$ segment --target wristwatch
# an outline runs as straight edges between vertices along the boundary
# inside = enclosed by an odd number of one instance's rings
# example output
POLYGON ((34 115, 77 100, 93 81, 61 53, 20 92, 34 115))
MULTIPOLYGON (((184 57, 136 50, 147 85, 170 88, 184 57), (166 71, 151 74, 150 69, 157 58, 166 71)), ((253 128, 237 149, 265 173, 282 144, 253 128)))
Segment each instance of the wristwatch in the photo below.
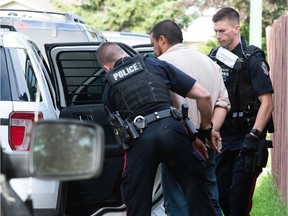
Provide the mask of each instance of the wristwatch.
POLYGON ((259 138, 260 138, 261 134, 261 133, 258 129, 252 128, 254 129, 251 129, 250 133, 251 133, 259 138))

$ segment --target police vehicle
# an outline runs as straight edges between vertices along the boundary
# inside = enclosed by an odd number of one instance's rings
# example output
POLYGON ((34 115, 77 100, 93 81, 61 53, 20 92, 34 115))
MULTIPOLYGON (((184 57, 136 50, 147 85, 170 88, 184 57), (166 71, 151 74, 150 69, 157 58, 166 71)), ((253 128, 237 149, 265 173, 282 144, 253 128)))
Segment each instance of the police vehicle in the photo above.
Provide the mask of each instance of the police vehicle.
MULTIPOLYGON (((100 31, 94 28, 89 28, 79 17, 67 13, 41 12, 6 9, 0 9, 0 22, 1 26, 0 35, 1 68, 0 79, 1 83, 0 88, 0 142, 4 151, 10 154, 21 151, 28 151, 30 147, 26 134, 31 128, 35 121, 39 119, 55 119, 59 118, 59 110, 56 104, 56 95, 52 82, 53 78, 47 65, 41 54, 44 52, 44 43, 51 42, 76 41, 101 41, 105 40, 100 31), (40 93, 39 101, 35 98, 39 91, 40 93), (55 18, 56 15, 65 19, 55 18), (39 51, 40 47, 42 47, 43 52, 39 51)), ((61 196, 63 189, 59 181, 51 180, 41 180, 34 178, 18 178, 10 181, 13 188, 23 201, 32 196, 35 214, 40 216, 61 214, 62 205, 61 196)))
MULTIPOLYGON (((0 31, 0 62, 1 60, 0 79, 0 142, 5 153, 9 154, 26 151, 30 150, 29 138, 25 136, 27 135, 35 121, 39 119, 57 119, 59 114, 56 104, 55 92, 50 78, 49 71, 36 44, 26 35, 12 30, 14 24, 18 24, 21 20, 12 18, 1 18, 0 21, 1 26, 0 31)), ((19 179, 12 179, 10 183, 19 196, 25 201, 30 194, 34 201, 35 212, 40 215, 53 215, 57 207, 57 200, 59 188, 59 181, 49 180, 41 180, 33 178, 21 178, 19 179)))
MULTIPOLYGON (((68 182, 61 182, 53 180, 41 180, 32 178, 12 179, 10 182, 17 193, 25 201, 31 191, 35 215, 95 215, 112 214, 112 212, 125 212, 125 206, 122 201, 120 190, 120 180, 123 162, 123 153, 116 142, 113 132, 106 119, 102 102, 102 94, 104 86, 104 72, 101 68, 96 58, 96 51, 100 43, 89 42, 85 43, 51 44, 46 46, 51 70, 45 66, 45 62, 38 48, 30 38, 20 33, 6 29, 1 32, 1 91, 0 112, 1 124, 0 128, 1 140, 5 152, 29 150, 29 144, 25 140, 25 134, 35 119, 71 118, 96 122, 103 126, 105 133, 105 158, 102 173, 98 178, 68 182), (36 101, 38 89, 40 93, 39 102, 36 101)), ((164 216, 162 192, 160 181, 160 173, 156 175, 153 197, 153 213, 164 216)), ((132 56, 138 53, 135 49, 123 44, 119 44, 132 56)), ((10 18, 16 22, 9 26, 17 25, 20 21, 10 18)), ((0 21, 3 25, 4 18, 0 21)), ((147 49, 152 51, 153 47, 147 49)))
POLYGON ((42 53, 45 53, 44 48, 44 43, 59 42, 92 42, 107 41, 101 31, 94 27, 86 24, 84 19, 79 16, 75 14, 64 12, 66 13, 58 12, 44 11, 30 10, 12 9, 8 9, 0 8, 0 17, 6 17, 8 16, 19 20, 19 22, 13 24, 13 27, 19 32, 23 33, 27 35, 37 44, 40 49, 42 53))

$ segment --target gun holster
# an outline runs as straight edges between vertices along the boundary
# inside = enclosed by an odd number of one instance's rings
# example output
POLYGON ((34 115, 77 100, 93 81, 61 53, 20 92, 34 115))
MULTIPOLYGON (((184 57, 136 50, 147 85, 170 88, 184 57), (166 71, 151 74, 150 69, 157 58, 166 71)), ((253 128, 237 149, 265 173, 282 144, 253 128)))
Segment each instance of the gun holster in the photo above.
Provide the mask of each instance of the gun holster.
POLYGON ((121 117, 119 113, 119 112, 116 111, 114 114, 110 114, 111 116, 109 123, 112 125, 116 139, 117 142, 123 150, 125 150, 129 149, 131 141, 138 138, 140 136, 139 135, 137 131, 132 122, 131 123, 128 119, 124 120, 121 117))
POLYGON ((122 132, 120 128, 114 128, 114 132, 116 139, 117 143, 119 144, 123 151, 129 149, 129 145, 128 144, 130 140, 130 136, 129 134, 123 135, 123 130, 122 132))
POLYGON ((272 141, 270 140, 261 140, 259 144, 257 152, 252 156, 246 156, 245 159, 245 171, 250 172, 254 172, 263 168, 266 167, 268 160, 268 148, 273 148, 272 141))
POLYGON ((192 142, 194 142, 196 139, 197 135, 197 131, 192 121, 189 119, 188 114, 188 105, 186 104, 182 104, 182 114, 184 123, 187 130, 189 134, 189 136, 192 142))

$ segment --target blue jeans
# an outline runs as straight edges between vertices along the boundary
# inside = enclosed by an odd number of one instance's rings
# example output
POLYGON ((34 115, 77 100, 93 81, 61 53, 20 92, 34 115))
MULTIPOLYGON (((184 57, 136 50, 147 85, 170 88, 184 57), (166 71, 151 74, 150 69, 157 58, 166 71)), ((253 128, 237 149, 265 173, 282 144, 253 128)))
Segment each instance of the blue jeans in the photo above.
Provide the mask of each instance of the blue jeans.
MULTIPOLYGON (((189 216, 187 204, 181 189, 177 182, 170 173, 165 163, 161 163, 162 179, 162 184, 164 199, 164 205, 167 216, 189 216)), ((217 216, 222 216, 221 208, 219 204, 218 197, 218 190, 216 177, 215 172, 215 152, 209 149, 209 158, 206 162, 207 166, 206 179, 204 183, 208 194, 211 201, 215 210, 217 216)), ((197 208, 197 206, 194 207, 197 208)))

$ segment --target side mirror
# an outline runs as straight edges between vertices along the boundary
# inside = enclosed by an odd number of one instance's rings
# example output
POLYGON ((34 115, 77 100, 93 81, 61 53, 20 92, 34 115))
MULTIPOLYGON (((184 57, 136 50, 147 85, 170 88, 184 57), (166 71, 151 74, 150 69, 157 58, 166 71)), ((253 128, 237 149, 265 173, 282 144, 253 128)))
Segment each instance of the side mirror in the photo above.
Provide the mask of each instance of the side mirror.
POLYGON ((102 126, 95 123, 82 121, 71 119, 60 119, 56 120, 46 120, 38 121, 33 127, 31 135, 31 152, 29 156, 29 165, 30 173, 35 177, 48 179, 71 180, 87 179, 92 177, 99 176, 102 170, 104 154, 104 132, 102 126))

